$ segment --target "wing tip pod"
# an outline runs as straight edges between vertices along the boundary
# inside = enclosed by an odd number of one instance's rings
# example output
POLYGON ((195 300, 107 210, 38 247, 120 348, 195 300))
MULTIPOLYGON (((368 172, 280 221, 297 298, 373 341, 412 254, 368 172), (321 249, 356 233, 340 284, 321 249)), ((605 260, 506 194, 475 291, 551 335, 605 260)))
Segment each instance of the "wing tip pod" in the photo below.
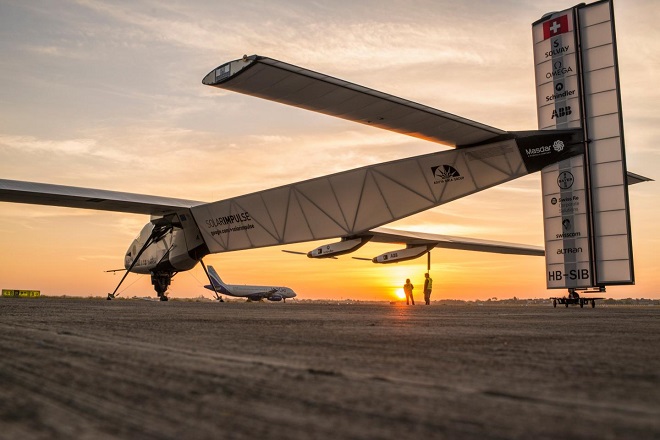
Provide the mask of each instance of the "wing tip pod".
POLYGON ((215 86, 227 80, 231 77, 234 76, 246 68, 250 66, 260 57, 256 54, 251 56, 245 55, 239 59, 227 62, 210 71, 202 80, 202 84, 211 86, 215 86))

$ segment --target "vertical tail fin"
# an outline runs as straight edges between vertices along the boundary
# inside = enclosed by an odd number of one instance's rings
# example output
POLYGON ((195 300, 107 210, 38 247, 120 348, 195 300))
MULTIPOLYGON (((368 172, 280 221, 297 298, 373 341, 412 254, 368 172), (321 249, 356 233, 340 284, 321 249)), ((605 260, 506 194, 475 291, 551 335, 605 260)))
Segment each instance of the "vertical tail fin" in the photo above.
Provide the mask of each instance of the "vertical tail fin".
POLYGON ((221 279, 217 272, 216 271, 213 267, 209 265, 208 268, 209 274, 211 278, 214 285, 219 286, 224 286, 225 284, 221 279))

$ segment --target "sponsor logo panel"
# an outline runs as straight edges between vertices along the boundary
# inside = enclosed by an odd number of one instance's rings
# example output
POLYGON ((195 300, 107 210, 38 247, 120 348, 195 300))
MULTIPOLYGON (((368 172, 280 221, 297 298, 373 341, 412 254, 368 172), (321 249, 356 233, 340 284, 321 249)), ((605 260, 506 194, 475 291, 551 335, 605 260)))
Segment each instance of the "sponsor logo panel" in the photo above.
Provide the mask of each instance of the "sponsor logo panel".
POLYGON ((556 127, 561 124, 561 128, 567 128, 567 124, 573 128, 578 128, 580 125, 580 114, 579 95, 575 93, 568 98, 557 101, 552 101, 547 103, 542 103, 538 109, 539 125, 542 127, 556 127))
POLYGON ((584 190, 579 190, 567 195, 562 195, 546 196, 546 202, 544 205, 545 218, 550 217, 571 215, 584 213, 586 209, 584 201, 584 190))
POLYGON ((432 166, 431 170, 433 174, 434 184, 438 184, 463 180, 464 178, 457 169, 450 165, 444 164, 446 165, 432 166))
POLYGON ((564 14, 557 17, 552 18, 546 21, 541 24, 543 29, 543 36, 544 40, 572 31, 572 18, 568 14, 564 14))

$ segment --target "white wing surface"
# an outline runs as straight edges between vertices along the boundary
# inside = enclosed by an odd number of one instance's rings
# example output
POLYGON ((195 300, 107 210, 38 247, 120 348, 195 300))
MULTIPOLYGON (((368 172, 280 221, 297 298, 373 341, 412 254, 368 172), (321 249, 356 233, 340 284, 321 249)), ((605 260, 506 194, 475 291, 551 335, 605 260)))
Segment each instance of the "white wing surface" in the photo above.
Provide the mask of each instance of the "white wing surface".
POLYGON ((439 248, 453 249, 494 253, 539 256, 543 256, 545 254, 543 246, 538 246, 470 238, 409 231, 380 227, 368 231, 367 235, 373 235, 371 242, 396 243, 400 243, 408 245, 433 245, 439 248))
POLYGON ((451 146, 469 145, 490 140, 507 132, 423 105, 306 69, 262 56, 253 55, 221 65, 209 73, 203 80, 204 84, 266 99, 408 135, 451 146))
POLYGON ((104 190, 58 185, 0 179, 0 202, 8 202, 45 205, 132 213, 158 216, 165 215, 184 208, 188 208, 204 203, 196 201, 154 196, 104 190))
POLYGON ((477 147, 451 150, 373 165, 234 198, 192 207, 191 211, 211 252, 220 252, 332 238, 363 235, 371 229, 528 174, 528 172, 514 139, 477 147))

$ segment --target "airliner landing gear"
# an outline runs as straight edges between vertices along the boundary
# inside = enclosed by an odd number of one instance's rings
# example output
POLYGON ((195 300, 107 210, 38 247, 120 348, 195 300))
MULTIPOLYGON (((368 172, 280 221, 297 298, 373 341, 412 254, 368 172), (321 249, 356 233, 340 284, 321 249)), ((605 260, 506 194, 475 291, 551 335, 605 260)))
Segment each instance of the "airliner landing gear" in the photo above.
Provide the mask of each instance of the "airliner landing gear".
POLYGON ((151 272, 151 280, 155 290, 157 294, 161 301, 168 301, 168 298, 165 294, 171 282, 172 277, 174 273, 168 272, 151 272))

